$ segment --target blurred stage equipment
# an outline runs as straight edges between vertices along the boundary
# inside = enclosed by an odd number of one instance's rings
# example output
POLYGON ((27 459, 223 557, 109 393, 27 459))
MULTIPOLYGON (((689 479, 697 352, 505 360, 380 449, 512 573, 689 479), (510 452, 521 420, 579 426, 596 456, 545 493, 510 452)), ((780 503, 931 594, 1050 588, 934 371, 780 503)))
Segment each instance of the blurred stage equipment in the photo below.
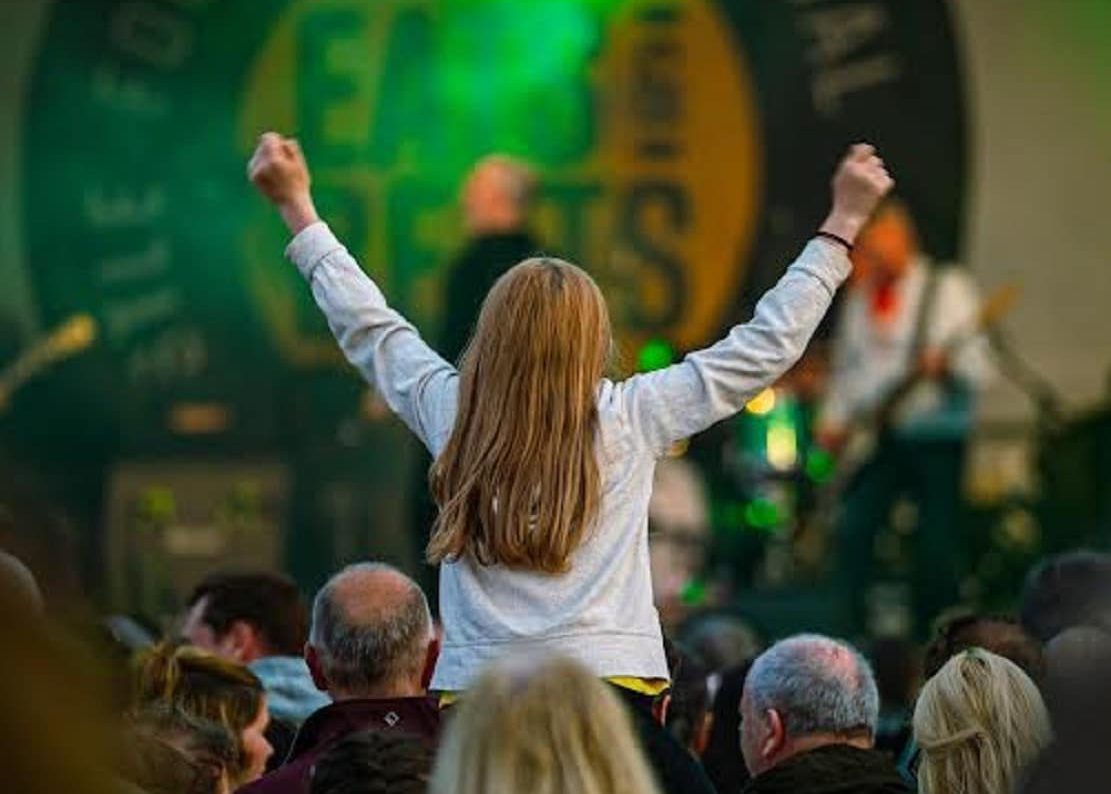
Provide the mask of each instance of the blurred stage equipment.
POLYGON ((107 503, 105 559, 112 587, 109 596, 111 606, 158 621, 177 612, 192 586, 204 575, 214 570, 259 569, 281 570, 289 476, 286 466, 276 462, 247 463, 232 461, 134 461, 118 465, 111 478, 107 503))

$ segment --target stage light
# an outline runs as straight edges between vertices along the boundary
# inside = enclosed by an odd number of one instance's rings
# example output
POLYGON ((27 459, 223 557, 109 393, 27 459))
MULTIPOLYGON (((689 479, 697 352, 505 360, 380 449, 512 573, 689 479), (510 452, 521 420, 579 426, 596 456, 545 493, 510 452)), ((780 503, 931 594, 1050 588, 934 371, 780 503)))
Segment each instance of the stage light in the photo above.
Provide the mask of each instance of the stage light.
POLYGON ((767 431, 766 452, 769 464, 774 468, 780 471, 788 471, 797 465, 798 455, 797 432, 793 423, 782 421, 773 421, 769 426, 767 431))
POLYGON ((757 416, 763 416, 768 414, 775 409, 777 399, 775 390, 771 388, 767 388, 747 403, 746 407, 746 411, 757 416))
POLYGON ((781 521, 780 508, 776 503, 766 498, 756 498, 747 504, 744 510, 744 519, 748 526, 753 529, 763 531, 773 530, 781 521))
POLYGON ((653 339, 648 341, 642 346, 637 355, 637 367, 639 372, 649 372, 665 368, 673 363, 675 356, 674 350, 666 340, 658 339, 653 339))
POLYGON ((835 462, 833 456, 826 450, 819 448, 813 448, 807 456, 804 465, 805 475, 813 482, 820 484, 829 480, 835 470, 835 462))

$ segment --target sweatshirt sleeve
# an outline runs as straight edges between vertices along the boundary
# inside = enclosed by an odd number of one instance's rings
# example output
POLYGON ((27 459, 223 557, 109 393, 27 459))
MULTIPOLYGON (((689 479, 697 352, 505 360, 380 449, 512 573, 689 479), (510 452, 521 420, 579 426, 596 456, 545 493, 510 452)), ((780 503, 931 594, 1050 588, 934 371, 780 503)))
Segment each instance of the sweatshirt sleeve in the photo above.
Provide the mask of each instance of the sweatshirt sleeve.
POLYGON ((750 322, 734 326, 726 336, 711 347, 689 354, 682 362, 667 368, 628 379, 614 389, 614 398, 632 434, 656 454, 661 454, 675 442, 695 434, 740 411, 749 400, 784 374, 801 356, 838 289, 852 268, 844 247, 818 237, 810 242, 776 285, 761 298, 750 322))
POLYGON ((301 231, 287 247, 286 256, 295 264, 310 286, 315 300, 346 357, 381 395, 389 406, 435 455, 446 443, 453 424, 457 397, 457 372, 422 340, 415 328, 388 305, 381 291, 323 222, 318 222, 301 231))

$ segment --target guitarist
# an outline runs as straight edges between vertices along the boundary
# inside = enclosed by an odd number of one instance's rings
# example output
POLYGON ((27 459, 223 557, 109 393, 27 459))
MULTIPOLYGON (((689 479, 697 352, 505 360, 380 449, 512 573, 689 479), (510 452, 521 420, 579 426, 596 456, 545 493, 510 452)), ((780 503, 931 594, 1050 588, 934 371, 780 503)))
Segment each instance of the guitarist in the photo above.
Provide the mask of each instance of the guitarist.
POLYGON ((846 296, 833 342, 830 382, 816 431, 819 443, 838 454, 857 425, 870 423, 876 438, 874 451, 847 483, 835 532, 840 584, 846 590, 858 628, 867 622, 869 589, 872 579, 876 530, 888 525, 896 500, 903 496, 916 507, 911 584, 915 631, 924 637, 934 616, 958 600, 962 472, 977 391, 985 384, 991 370, 986 338, 968 333, 975 325, 979 304, 976 290, 965 269, 936 267, 921 252, 914 224, 904 204, 890 199, 858 238, 852 255, 855 276, 846 296))

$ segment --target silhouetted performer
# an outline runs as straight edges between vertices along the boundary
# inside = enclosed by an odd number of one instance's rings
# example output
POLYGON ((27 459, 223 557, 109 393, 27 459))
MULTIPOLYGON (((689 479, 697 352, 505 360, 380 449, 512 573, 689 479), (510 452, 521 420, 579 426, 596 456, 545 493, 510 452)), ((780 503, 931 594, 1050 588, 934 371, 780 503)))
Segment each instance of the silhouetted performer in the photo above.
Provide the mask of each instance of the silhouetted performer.
MULTIPOLYGON (((521 261, 538 253, 539 247, 527 224, 536 185, 535 175, 525 163, 507 156, 495 154, 481 159, 471 171, 462 188, 460 197, 468 241, 448 269, 444 299, 444 313, 437 348, 446 360, 457 363, 473 330, 482 302, 492 286, 503 273, 521 261)), ((418 453, 417 470, 414 475, 411 519, 422 554, 436 516, 435 507, 429 494, 427 476, 431 460, 422 446, 418 453)), ((421 580, 433 604, 437 603, 438 580, 433 569, 425 568, 421 580)))

